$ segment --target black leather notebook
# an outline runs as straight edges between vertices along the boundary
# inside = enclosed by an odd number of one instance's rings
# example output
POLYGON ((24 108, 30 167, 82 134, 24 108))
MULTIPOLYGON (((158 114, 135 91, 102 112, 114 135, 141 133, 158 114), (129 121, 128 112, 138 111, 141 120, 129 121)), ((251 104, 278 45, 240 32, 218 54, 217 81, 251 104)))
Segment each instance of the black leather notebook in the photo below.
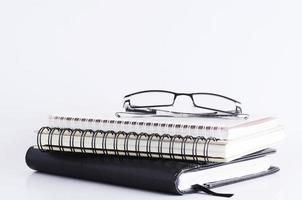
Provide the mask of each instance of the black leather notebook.
POLYGON ((266 149, 243 157, 227 163, 213 163, 193 162, 174 160, 114 156, 106 155, 84 154, 79 153, 77 154, 66 152, 43 152, 35 147, 30 147, 26 154, 26 162, 29 167, 33 169, 41 172, 89 180, 93 181, 104 182, 131 187, 168 193, 181 194, 196 192, 203 192, 218 196, 230 197, 233 194, 228 194, 214 193, 211 189, 217 187, 247 180, 271 174, 277 172, 279 168, 270 166, 266 159, 268 154, 274 153, 275 149, 266 149), (243 170, 245 174, 240 175, 243 170))

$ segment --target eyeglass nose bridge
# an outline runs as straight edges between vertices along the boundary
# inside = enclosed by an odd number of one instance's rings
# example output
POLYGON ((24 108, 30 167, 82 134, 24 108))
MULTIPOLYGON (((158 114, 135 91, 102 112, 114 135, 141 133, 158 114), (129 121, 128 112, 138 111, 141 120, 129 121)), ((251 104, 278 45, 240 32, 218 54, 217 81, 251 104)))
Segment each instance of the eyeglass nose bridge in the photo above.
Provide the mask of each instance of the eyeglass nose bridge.
POLYGON ((174 95, 174 97, 172 105, 174 105, 175 102, 178 96, 188 96, 191 100, 194 106, 196 106, 196 105, 193 99, 193 94, 185 93, 178 93, 174 95))

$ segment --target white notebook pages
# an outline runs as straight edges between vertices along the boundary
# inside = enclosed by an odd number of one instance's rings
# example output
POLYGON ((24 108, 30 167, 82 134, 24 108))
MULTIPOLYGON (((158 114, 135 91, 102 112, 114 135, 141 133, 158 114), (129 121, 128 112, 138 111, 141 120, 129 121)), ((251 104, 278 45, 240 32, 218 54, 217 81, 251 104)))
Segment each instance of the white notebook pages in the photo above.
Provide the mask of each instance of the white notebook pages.
POLYGON ((205 170, 200 170, 185 172, 180 175, 177 183, 179 190, 184 190, 189 189, 192 184, 198 184, 202 185, 206 183, 224 180, 233 178, 238 177, 242 177, 247 175, 254 174, 267 170, 271 164, 271 160, 269 156, 265 156, 260 158, 248 160, 243 162, 237 162, 226 165, 223 165, 219 167, 210 168, 205 170))
POLYGON ((231 140, 257 134, 260 132, 271 130, 281 126, 280 125, 277 119, 270 117, 251 117, 247 119, 239 118, 184 118, 162 117, 140 118, 127 118, 107 117, 96 119, 98 118, 90 118, 68 117, 51 115, 49 118, 49 126, 51 127, 98 130, 109 131, 109 130, 117 132, 120 131, 152 134, 153 133, 175 135, 180 135, 185 136, 189 135, 194 137, 201 136, 208 138, 209 137, 214 137, 221 140, 231 140))

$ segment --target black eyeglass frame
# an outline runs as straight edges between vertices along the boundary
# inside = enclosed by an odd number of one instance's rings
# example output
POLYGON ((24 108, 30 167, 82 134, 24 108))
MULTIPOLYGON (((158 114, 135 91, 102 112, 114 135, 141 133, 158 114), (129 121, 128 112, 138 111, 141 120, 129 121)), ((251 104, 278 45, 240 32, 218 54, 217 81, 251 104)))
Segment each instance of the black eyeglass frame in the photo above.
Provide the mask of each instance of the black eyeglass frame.
MULTIPOLYGON (((237 116, 242 114, 242 110, 240 106, 238 105, 242 104, 238 101, 229 97, 214 93, 199 92, 197 93, 180 93, 164 90, 143 90, 145 91, 141 91, 129 94, 125 96, 124 97, 125 101, 124 102, 124 108, 127 104, 129 112, 130 111, 135 111, 135 109, 146 108, 153 108, 166 107, 173 106, 177 97, 180 96, 187 96, 191 99, 193 104, 195 107, 217 112, 223 113, 234 116, 237 116), (131 102, 131 96, 137 95, 138 94, 147 93, 150 92, 159 92, 172 94, 174 95, 172 104, 154 105, 150 105, 142 106, 132 105, 131 102), (228 111, 212 108, 197 105, 194 99, 194 95, 209 95, 219 97, 233 102, 235 107, 235 111, 228 111)), ((127 106, 126 109, 127 111, 127 106)))

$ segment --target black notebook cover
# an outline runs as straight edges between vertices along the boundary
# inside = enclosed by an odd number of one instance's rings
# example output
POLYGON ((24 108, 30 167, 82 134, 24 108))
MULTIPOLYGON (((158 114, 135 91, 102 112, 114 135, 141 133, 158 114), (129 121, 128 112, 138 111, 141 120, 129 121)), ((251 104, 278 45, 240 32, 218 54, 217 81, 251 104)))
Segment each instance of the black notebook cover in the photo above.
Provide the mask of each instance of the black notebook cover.
MULTIPOLYGON (((89 180, 94 181, 103 182, 137 188, 151 190, 168 193, 179 194, 200 191, 208 192, 203 190, 198 187, 192 187, 192 189, 187 191, 182 191, 178 190, 177 183, 179 175, 184 172, 192 170, 202 170, 227 164, 229 163, 198 163, 173 160, 165 160, 144 158, 126 157, 122 157, 88 154, 61 152, 43 152, 36 148, 30 147, 26 154, 26 162, 29 167, 33 169, 41 172, 89 180)), ((263 176, 277 172, 280 169, 276 167, 272 167, 266 171, 252 175, 209 183, 208 183, 200 187, 208 189, 263 176)), ((233 162, 239 162, 264 156, 275 152, 275 149, 266 149, 232 161, 233 162)))

